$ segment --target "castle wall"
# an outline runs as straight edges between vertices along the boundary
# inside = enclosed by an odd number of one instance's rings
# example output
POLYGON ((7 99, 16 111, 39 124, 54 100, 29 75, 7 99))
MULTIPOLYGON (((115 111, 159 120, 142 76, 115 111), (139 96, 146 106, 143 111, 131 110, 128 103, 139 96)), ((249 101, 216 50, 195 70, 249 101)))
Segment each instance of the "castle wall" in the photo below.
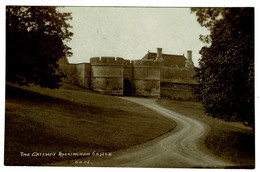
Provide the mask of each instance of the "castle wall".
POLYGON ((128 66, 124 66, 124 71, 123 76, 124 78, 132 81, 133 79, 133 66, 131 65, 126 65, 128 66))
POLYGON ((92 65, 92 77, 98 78, 99 77, 116 78, 122 78, 123 76, 123 66, 119 65, 108 65, 110 66, 102 65, 92 65))
POLYGON ((194 74, 195 76, 195 71, 191 70, 193 69, 181 68, 163 67, 161 67, 161 71, 160 75, 161 81, 166 82, 170 82, 187 83, 196 83, 196 82, 193 78, 194 74))
POLYGON ((192 89, 197 85, 195 84, 182 83, 170 82, 161 82, 160 85, 160 97, 163 98, 177 100, 192 101, 196 101, 196 98, 194 97, 192 89))
POLYGON ((107 78, 103 77, 97 78, 93 77, 91 82, 93 91, 96 91, 107 94, 118 95, 123 95, 123 79, 121 78, 107 78))
POLYGON ((67 78, 65 78, 65 82, 76 83, 77 83, 77 75, 76 64, 68 64, 65 69, 64 73, 66 74, 67 78))
POLYGON ((80 64, 77 64, 76 67, 76 72, 77 84, 87 88, 90 88, 91 86, 91 67, 90 63, 84 63, 80 64))
POLYGON ((133 66, 133 78, 134 90, 134 94, 138 96, 160 96, 160 68, 154 62, 150 61, 142 62, 138 61, 134 61, 133 66))
POLYGON ((91 58, 91 72, 92 70, 91 78, 91 86, 93 90, 103 93, 117 95, 123 95, 123 75, 124 71, 123 64, 124 62, 122 58, 106 57, 103 57, 99 58, 91 58))

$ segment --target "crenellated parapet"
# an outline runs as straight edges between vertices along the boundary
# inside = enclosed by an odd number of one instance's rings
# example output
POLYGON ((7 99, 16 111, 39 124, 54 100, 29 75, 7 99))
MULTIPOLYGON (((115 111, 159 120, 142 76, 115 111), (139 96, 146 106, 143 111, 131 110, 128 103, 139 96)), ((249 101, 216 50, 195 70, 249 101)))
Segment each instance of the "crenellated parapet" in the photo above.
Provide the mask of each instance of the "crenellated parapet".
POLYGON ((132 67, 133 65, 133 61, 129 60, 124 60, 124 63, 125 67, 132 67))
POLYGON ((90 61, 91 65, 120 65, 126 67, 159 67, 163 64, 162 63, 161 61, 156 61, 152 59, 140 60, 126 60, 120 57, 93 57, 89 59, 91 60, 90 61))
POLYGON ((91 60, 90 61, 91 65, 115 65, 130 66, 132 65, 132 62, 130 60, 126 60, 120 57, 93 57, 89 59, 91 60))

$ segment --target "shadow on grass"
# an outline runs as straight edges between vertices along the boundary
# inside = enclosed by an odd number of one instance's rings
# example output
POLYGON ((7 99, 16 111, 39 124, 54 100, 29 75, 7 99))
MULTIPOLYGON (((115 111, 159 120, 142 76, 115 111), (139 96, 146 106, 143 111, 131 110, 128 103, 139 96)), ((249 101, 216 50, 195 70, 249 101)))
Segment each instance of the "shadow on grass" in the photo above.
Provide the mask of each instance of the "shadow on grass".
POLYGON ((61 157, 57 156, 46 157, 40 156, 36 157, 28 156, 21 156, 21 152, 30 153, 36 152, 43 153, 54 152, 58 155, 58 152, 84 152, 88 153, 93 151, 100 152, 109 152, 134 146, 148 141, 160 136, 165 133, 171 130, 175 127, 174 122, 160 116, 158 114, 143 107, 128 102, 124 104, 124 108, 120 108, 124 100, 115 101, 116 99, 110 96, 100 95, 90 94, 77 91, 65 91, 67 95, 81 99, 79 100, 89 99, 86 103, 82 102, 75 102, 30 91, 19 88, 13 86, 7 85, 6 90, 5 135, 5 165, 43 165, 47 163, 81 158, 79 157, 61 157), (136 107, 137 111, 131 111, 132 107, 136 107), (101 103, 109 101, 112 103, 101 103))
MULTIPOLYGON (((64 137, 54 133, 40 121, 39 122, 17 114, 25 112, 18 112, 11 107, 6 109, 5 124, 5 165, 30 165, 34 166, 49 163, 51 162, 67 160, 75 158, 76 157, 61 157, 57 156, 45 157, 39 156, 33 157, 31 156, 27 157, 25 156, 21 157, 21 152, 29 153, 38 152, 40 153, 55 152, 57 155, 59 151, 64 152, 82 152, 82 150, 90 151, 112 151, 114 150, 101 144, 89 143, 88 140, 81 141, 72 137, 64 137)), ((72 102, 65 100, 44 95, 10 86, 6 86, 6 102, 17 102, 25 107, 32 107, 39 106, 44 112, 43 108, 50 109, 54 109, 65 112, 70 111, 70 115, 78 116, 78 113, 73 113, 73 111, 81 112, 84 117, 84 113, 93 114, 105 110, 98 107, 93 107, 72 102)), ((51 121, 45 121, 46 124, 51 121)))
MULTIPOLYGON (((243 168, 244 167, 252 167, 255 165, 247 165, 250 164, 254 164, 255 150, 255 139, 253 133, 244 132, 238 131, 227 130, 215 129, 213 128, 208 135, 205 140, 205 143, 208 149, 218 156, 232 161, 233 162, 240 165, 236 166, 239 167, 243 168)), ((233 167, 228 167, 231 168, 233 167)))

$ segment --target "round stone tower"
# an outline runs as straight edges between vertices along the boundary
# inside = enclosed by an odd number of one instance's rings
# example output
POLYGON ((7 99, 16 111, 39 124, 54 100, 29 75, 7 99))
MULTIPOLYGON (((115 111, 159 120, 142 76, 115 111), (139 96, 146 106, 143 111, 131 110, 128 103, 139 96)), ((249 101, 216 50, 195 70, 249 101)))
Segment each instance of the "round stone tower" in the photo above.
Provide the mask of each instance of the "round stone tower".
POLYGON ((123 95, 123 82, 124 62, 125 62, 123 58, 108 57, 104 57, 98 58, 100 57, 95 57, 90 59, 91 67, 91 86, 93 90, 103 93, 115 95, 123 95))

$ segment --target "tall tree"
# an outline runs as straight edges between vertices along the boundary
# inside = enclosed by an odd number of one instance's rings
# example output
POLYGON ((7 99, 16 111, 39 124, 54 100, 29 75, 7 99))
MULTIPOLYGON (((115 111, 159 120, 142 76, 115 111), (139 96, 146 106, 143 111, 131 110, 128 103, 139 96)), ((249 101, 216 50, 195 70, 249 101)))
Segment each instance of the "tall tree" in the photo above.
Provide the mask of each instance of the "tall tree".
POLYGON ((199 62, 199 67, 195 69, 197 74, 196 76, 200 85, 196 91, 198 97, 202 102, 206 112, 214 117, 220 118, 229 121, 236 121, 243 122, 245 125, 254 126, 254 8, 192 8, 190 11, 196 13, 197 19, 201 26, 208 28, 210 31, 210 35, 205 35, 200 37, 201 41, 209 44, 199 51, 202 56, 199 62))
POLYGON ((39 85, 43 87, 56 88, 60 86, 60 81, 64 75, 59 70, 58 60, 63 57, 67 57, 72 55, 70 49, 65 43, 71 39, 72 33, 68 29, 72 27, 66 22, 72 18, 70 13, 61 13, 55 7, 19 6, 7 6, 6 9, 6 80, 15 83, 23 85, 34 84, 39 85))

